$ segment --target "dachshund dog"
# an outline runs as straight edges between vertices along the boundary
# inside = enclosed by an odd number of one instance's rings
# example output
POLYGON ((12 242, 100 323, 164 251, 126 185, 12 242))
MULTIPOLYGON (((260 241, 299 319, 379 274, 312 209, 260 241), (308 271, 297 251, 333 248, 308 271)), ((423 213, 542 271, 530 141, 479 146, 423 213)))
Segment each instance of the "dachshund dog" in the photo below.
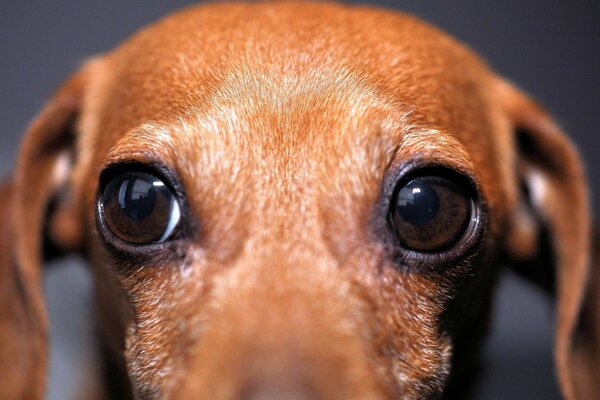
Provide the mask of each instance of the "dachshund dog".
POLYGON ((48 319, 41 289, 42 263, 53 257, 76 252, 90 262, 95 284, 95 306, 103 365, 102 390, 82 397, 153 399, 405 399, 464 398, 479 367, 479 353, 488 322, 493 288, 502 267, 510 266, 551 293, 556 301, 555 363, 560 387, 565 399, 599 399, 600 303, 591 285, 600 286, 592 271, 590 214, 582 165, 573 146, 542 108, 494 72, 465 46, 412 16, 372 8, 320 3, 263 3, 202 5, 183 10, 141 31, 113 51, 90 60, 62 86, 29 127, 12 177, 2 186, 0 200, 0 399, 41 399, 46 389, 48 319))

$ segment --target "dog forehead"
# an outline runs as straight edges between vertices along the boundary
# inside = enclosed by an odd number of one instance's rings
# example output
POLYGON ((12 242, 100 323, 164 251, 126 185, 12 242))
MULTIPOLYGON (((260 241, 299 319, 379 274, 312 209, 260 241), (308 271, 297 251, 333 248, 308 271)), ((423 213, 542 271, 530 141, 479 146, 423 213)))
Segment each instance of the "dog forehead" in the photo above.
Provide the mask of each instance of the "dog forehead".
MULTIPOLYGON (((410 142, 415 144, 413 153, 423 147, 418 132, 427 132, 426 139, 438 156, 465 161, 471 154, 484 175, 493 176, 491 136, 485 132, 493 130, 489 95, 485 88, 490 75, 484 64, 466 48, 446 35, 410 16, 365 8, 319 3, 260 3, 256 4, 216 4, 191 8, 175 14, 141 31, 130 40, 101 60, 102 78, 91 82, 87 107, 94 110, 98 120, 84 125, 97 127, 88 131, 101 155, 117 148, 121 158, 133 152, 153 152, 159 158, 179 163, 180 171, 189 177, 214 182, 217 175, 233 177, 245 168, 255 177, 299 183, 287 187, 297 189, 303 175, 314 160, 330 162, 338 172, 345 165, 356 193, 373 188, 408 129, 414 127, 410 142), (370 187, 360 178, 372 180, 370 187), (360 174, 351 173, 360 168, 360 174)), ((332 181, 331 169, 321 168, 321 176, 313 174, 314 180, 332 181)))
MULTIPOLYGON (((346 114, 366 119, 365 107, 394 109, 397 114, 410 114, 410 123, 447 132, 473 147, 489 148, 481 132, 489 122, 486 88, 490 75, 485 65, 466 48, 443 33, 410 16, 373 9, 322 3, 282 3, 216 4, 193 7, 172 15, 141 31, 98 63, 97 78, 92 80, 88 93, 88 113, 84 113, 84 126, 94 127, 89 135, 102 137, 104 143, 113 143, 129 131, 149 122, 178 120, 209 110, 237 110, 278 111, 281 118, 293 115, 296 123, 304 114, 306 122, 319 117, 340 118, 344 112, 335 109, 345 101, 346 114)), ((295 132, 285 132, 290 138, 295 132)))
MULTIPOLYGON (((191 107, 198 109, 208 106, 232 75, 240 72, 246 76, 245 82, 266 83, 265 76, 277 81, 299 82, 334 76, 338 74, 356 76, 356 82, 364 81, 385 97, 414 110, 413 117, 427 124, 459 129, 466 113, 478 108, 462 100, 465 90, 476 92, 485 73, 485 66, 467 49, 438 30, 410 16, 373 9, 330 4, 282 2, 249 4, 215 4, 190 8, 174 14, 141 31, 105 58, 107 77, 102 83, 105 95, 104 114, 111 116, 113 131, 121 131, 152 120, 172 117, 191 107)), ((234 95, 240 101, 244 90, 254 85, 240 85, 234 95)), ((277 101, 276 93, 271 93, 272 101, 277 101)), ((477 93, 469 93, 472 99, 477 98, 477 93)))

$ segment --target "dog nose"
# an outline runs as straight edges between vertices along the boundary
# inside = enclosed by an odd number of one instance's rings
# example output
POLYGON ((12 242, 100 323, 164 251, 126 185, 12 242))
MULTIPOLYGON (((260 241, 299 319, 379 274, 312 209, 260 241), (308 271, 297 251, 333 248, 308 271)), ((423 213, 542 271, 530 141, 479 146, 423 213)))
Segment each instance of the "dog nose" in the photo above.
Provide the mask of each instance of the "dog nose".
POLYGON ((275 383, 268 386, 266 385, 255 388, 249 391, 242 396, 241 400, 319 400, 319 397, 310 392, 312 391, 302 387, 286 386, 275 382, 275 383))
POLYGON ((317 378, 313 373, 312 365, 298 355, 279 347, 275 353, 261 352, 247 360, 244 367, 243 378, 238 396, 242 400, 319 400, 323 398, 315 386, 317 378))

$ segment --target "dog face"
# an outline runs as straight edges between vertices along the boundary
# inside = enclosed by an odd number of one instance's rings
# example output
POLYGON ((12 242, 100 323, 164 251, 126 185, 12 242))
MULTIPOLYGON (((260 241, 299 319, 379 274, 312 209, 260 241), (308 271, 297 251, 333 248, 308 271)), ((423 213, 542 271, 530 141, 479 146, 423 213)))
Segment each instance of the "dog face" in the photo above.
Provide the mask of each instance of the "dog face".
POLYGON ((116 367, 125 369, 133 391, 140 398, 298 399, 385 398, 421 399, 457 395, 473 369, 472 355, 486 326, 492 287, 501 262, 516 265, 527 275, 538 275, 558 297, 557 361, 565 395, 574 396, 569 372, 572 334, 586 276, 588 236, 586 195, 577 156, 565 138, 542 111, 494 73, 465 47, 414 18, 378 10, 322 4, 213 5, 184 10, 142 31, 113 52, 91 61, 63 87, 30 129, 16 173, 17 196, 28 201, 18 205, 17 256, 23 275, 31 274, 25 297, 32 314, 45 321, 36 280, 37 261, 27 250, 38 246, 43 231, 54 249, 82 251, 94 269, 101 334, 116 367))

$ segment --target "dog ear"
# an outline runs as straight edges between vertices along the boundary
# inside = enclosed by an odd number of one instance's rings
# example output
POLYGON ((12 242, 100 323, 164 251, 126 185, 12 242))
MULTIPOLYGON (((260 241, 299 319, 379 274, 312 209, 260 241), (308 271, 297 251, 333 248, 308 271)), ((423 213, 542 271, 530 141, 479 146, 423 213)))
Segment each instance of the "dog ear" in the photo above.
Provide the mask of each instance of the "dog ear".
POLYGON ((575 345, 577 350, 574 354, 574 364, 576 373, 575 378, 577 381, 578 393, 582 399, 600 399, 600 385, 597 380, 600 375, 600 261, 600 232, 597 226, 593 237, 592 262, 592 268, 590 275, 590 282, 584 302, 582 313, 580 317, 575 345))
POLYGON ((581 395, 587 390, 579 377, 587 372, 577 370, 583 365, 578 361, 580 352, 585 352, 580 339, 580 317, 589 275, 590 261, 590 216, 586 184, 581 161, 573 145, 548 115, 531 100, 508 83, 501 81, 498 85, 498 95, 511 124, 515 150, 514 173, 520 192, 509 222, 506 250, 512 264, 518 272, 541 286, 553 294, 556 300, 555 362, 561 390, 566 399, 589 398, 581 395))
POLYGON ((77 74, 61 87, 29 127, 20 151, 15 172, 11 181, 0 186, 0 343, 0 371, 6 374, 0 386, 0 398, 14 398, 43 399, 45 392, 45 383, 47 372, 47 339, 48 323, 43 296, 41 263, 58 249, 70 250, 78 246, 78 228, 72 223, 77 219, 69 217, 69 195, 68 190, 69 172, 74 150, 76 124, 83 96, 86 78, 82 72, 77 74))

